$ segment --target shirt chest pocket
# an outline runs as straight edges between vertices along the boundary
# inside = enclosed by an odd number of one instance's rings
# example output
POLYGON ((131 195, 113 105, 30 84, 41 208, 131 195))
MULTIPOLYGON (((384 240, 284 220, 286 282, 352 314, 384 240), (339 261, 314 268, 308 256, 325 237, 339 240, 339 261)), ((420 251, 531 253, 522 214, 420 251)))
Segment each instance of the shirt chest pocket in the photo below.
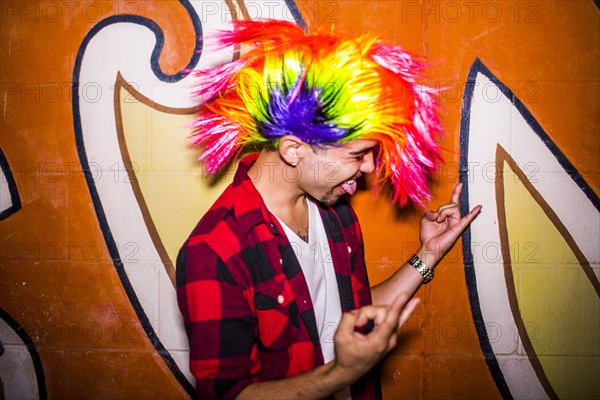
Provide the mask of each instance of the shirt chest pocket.
POLYGON ((295 339, 299 333, 301 324, 298 307, 290 287, 287 281, 273 281, 255 287, 254 300, 256 308, 256 315, 260 340, 259 349, 263 351, 278 351, 286 349, 295 339))

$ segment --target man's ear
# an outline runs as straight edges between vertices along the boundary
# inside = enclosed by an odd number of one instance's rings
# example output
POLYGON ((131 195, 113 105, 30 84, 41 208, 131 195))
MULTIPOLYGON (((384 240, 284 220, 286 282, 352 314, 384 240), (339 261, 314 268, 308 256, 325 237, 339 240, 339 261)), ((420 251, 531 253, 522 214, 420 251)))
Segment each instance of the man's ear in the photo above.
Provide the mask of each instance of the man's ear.
POLYGON ((279 143, 279 152, 282 159, 287 163, 293 166, 295 166, 299 163, 303 156, 304 148, 307 146, 305 142, 295 136, 291 135, 286 135, 281 137, 279 143))

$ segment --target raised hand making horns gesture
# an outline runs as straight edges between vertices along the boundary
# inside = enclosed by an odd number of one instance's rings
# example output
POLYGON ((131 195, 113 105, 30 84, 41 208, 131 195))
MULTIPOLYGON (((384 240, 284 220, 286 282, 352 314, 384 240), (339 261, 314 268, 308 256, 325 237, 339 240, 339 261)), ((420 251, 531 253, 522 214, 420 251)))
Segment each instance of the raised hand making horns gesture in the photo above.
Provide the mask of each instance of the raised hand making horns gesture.
POLYGON ((477 206, 464 216, 460 216, 459 201, 463 186, 463 183, 456 183, 449 203, 444 204, 438 207, 437 211, 427 211, 422 218, 420 225, 421 257, 427 264, 432 269, 453 245, 461 234, 480 212, 482 208, 481 204, 477 206))

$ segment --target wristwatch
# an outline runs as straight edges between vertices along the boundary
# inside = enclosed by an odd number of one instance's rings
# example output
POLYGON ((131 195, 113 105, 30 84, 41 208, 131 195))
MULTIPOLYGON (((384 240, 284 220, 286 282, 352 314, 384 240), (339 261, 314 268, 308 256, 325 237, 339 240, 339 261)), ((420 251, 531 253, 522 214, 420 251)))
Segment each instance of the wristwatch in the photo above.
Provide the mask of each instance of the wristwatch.
POLYGON ((425 284, 430 282, 434 276, 434 270, 429 268, 416 254, 407 262, 411 265, 422 275, 424 279, 423 283, 425 284))

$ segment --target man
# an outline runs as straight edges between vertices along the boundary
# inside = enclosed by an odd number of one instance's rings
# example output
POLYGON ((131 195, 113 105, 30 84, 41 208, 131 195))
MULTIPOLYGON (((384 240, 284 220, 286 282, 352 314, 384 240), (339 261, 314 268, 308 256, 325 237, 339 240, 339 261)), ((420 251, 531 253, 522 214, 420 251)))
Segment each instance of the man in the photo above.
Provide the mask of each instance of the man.
POLYGON ((190 341, 190 365, 201 398, 337 398, 368 399, 381 397, 378 379, 372 369, 396 344, 396 331, 418 304, 418 299, 408 300, 422 283, 432 279, 435 266, 480 210, 478 206, 462 219, 457 205, 462 187, 456 185, 450 203, 426 213, 421 222, 421 248, 413 258, 384 283, 370 289, 364 261, 362 236, 356 216, 343 197, 354 195, 362 175, 375 173, 376 187, 384 181, 392 184, 394 201, 421 203, 427 196, 426 182, 439 157, 434 135, 440 131, 430 94, 415 82, 418 63, 397 47, 386 45, 368 35, 352 40, 321 33, 310 35, 291 23, 277 21, 255 22, 238 22, 233 31, 220 34, 221 45, 247 45, 246 55, 226 65, 202 72, 199 94, 211 99, 194 124, 197 143, 203 147, 202 158, 211 172, 216 172, 246 145, 260 146, 261 151, 241 159, 234 180, 195 228, 178 256, 178 299, 190 341))

